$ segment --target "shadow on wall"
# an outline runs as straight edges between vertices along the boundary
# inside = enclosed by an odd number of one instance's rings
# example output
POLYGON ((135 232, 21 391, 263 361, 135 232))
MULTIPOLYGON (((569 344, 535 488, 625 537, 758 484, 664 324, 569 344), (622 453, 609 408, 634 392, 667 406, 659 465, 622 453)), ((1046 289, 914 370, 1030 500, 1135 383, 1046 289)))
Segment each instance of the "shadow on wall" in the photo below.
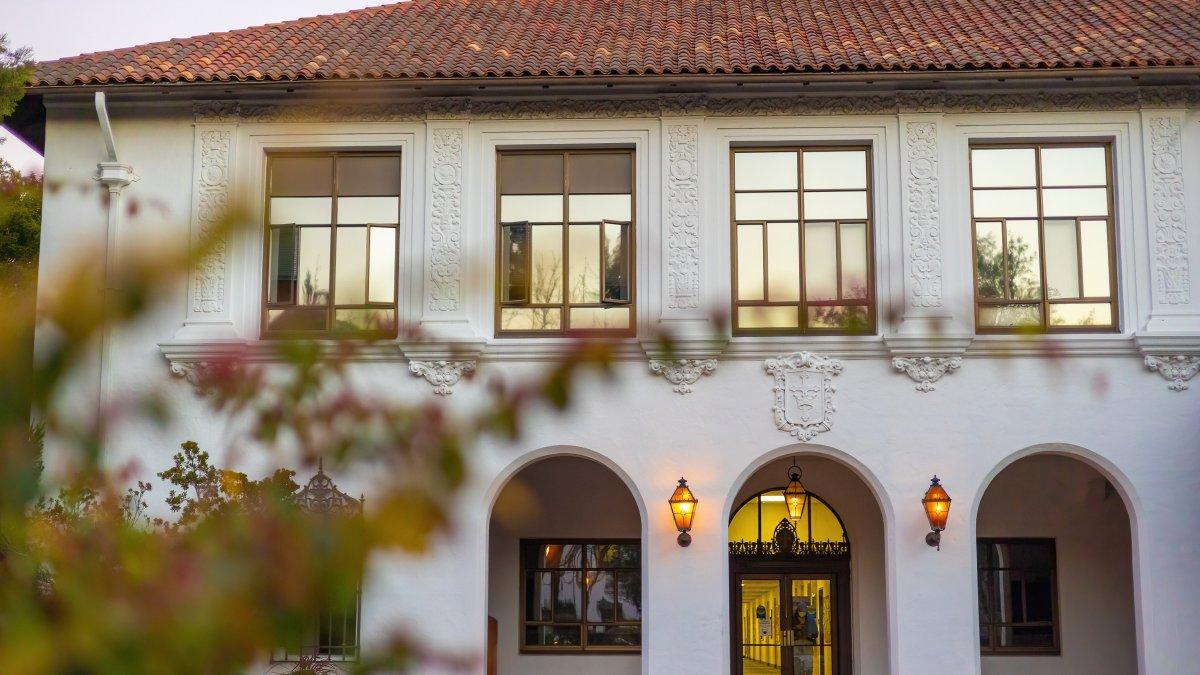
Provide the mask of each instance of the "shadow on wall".
MULTIPOLYGON (((1059 654, 982 656, 983 675, 1088 675, 1096 673, 1136 674, 1137 664, 1130 519, 1121 495, 1103 475, 1081 460, 1066 456, 1045 454, 1020 459, 999 473, 985 490, 978 509, 977 538, 1017 538, 1052 539, 1056 569, 1059 654)), ((1027 598, 1041 591, 1022 582, 1022 572, 1013 572, 981 582, 989 609, 980 609, 994 620, 1030 620, 1045 611, 1027 598)), ((981 629, 983 641, 1002 649, 1020 649, 1045 640, 1043 631, 1028 629, 1023 637, 1019 631, 981 629)), ((988 558, 981 554, 980 561, 986 567, 988 558)))
POLYGON ((620 477, 596 461, 576 456, 553 456, 530 463, 518 471, 499 493, 492 511, 489 540, 489 583, 488 614, 496 619, 496 672, 500 675, 557 675, 568 672, 572 675, 638 675, 641 671, 641 657, 636 654, 522 654, 520 543, 522 539, 641 539, 642 525, 636 501, 620 477))

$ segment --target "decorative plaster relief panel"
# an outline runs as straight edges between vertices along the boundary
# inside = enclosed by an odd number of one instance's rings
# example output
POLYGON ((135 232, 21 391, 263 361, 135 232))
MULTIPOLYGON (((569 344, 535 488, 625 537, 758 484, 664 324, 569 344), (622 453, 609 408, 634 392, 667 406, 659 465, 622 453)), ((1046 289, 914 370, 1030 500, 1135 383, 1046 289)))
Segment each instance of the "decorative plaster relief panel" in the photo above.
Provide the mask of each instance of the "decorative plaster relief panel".
POLYGON ((893 358, 892 365, 899 371, 906 373, 913 381, 917 382, 916 390, 925 393, 935 390, 933 383, 941 379, 944 375, 961 367, 962 363, 961 357, 942 357, 918 356, 916 357, 901 357, 893 358))
POLYGON ((431 131, 431 152, 429 224, 426 246, 428 261, 427 265, 429 286, 426 306, 429 312, 456 312, 460 310, 463 243, 463 168, 465 148, 465 128, 436 128, 431 131))
POLYGON ((409 369, 413 374, 424 378, 433 388, 434 393, 445 396, 453 393, 453 386, 459 382, 464 375, 475 371, 477 364, 473 361, 452 361, 442 360, 432 361, 410 360, 409 369))
POLYGON ((907 246, 907 276, 910 282, 909 299, 912 307, 942 307, 942 271, 943 267, 939 201, 938 152, 938 124, 933 121, 913 121, 905 123, 905 139, 902 157, 905 192, 903 219, 907 246))
POLYGON ((232 200, 231 176, 233 156, 233 130, 229 128, 197 129, 197 146, 198 158, 193 198, 192 233, 192 244, 194 252, 207 245, 209 254, 194 262, 191 278, 190 311, 194 314, 209 315, 226 313, 228 300, 226 293, 229 267, 229 233, 221 231, 222 220, 228 215, 232 200))
POLYGON ((808 352, 796 352, 766 360, 764 364, 766 370, 775 379, 773 413, 778 428, 789 433, 802 441, 808 441, 821 432, 830 430, 832 423, 832 415, 835 410, 834 399, 835 388, 831 379, 842 372, 843 366, 840 361, 808 352))
POLYGON ((1152 371, 1156 371, 1169 382, 1168 387, 1173 391, 1183 391, 1189 388, 1187 382, 1200 371, 1200 356, 1190 355, 1146 355, 1144 363, 1152 371))
POLYGON ((695 124, 673 124, 666 127, 666 147, 667 153, 665 185, 667 268, 667 307, 671 309, 694 309, 699 307, 701 282, 699 166, 698 158, 699 126, 695 124))
POLYGON ((708 359, 677 359, 673 360, 653 359, 649 361, 649 369, 654 374, 660 374, 673 385, 673 391, 682 394, 692 393, 692 386, 703 376, 715 372, 717 365, 717 359, 710 358, 708 359))
POLYGON ((1156 115, 1148 118, 1150 155, 1148 204, 1150 212, 1149 219, 1153 244, 1155 301, 1160 304, 1179 305, 1191 303, 1190 272, 1182 154, 1182 131, 1179 115, 1156 115))

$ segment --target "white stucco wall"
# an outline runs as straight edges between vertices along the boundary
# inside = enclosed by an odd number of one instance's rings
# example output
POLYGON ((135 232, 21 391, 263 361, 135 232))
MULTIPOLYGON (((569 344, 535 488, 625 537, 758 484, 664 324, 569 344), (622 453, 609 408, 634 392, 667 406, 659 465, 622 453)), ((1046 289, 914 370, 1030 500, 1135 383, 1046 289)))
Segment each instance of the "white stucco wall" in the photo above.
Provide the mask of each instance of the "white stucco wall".
POLYGON ((983 672, 987 675, 1048 675, 1060 673, 1137 673, 1136 637, 1132 578, 1129 520, 1119 494, 1107 488, 1103 476, 1076 458, 1057 456, 1035 456, 1020 461, 1003 470, 988 487, 981 503, 977 533, 980 537, 1043 537, 1055 539, 1061 652, 1058 656, 999 656, 983 658, 983 672))
MULTIPOLYGON (((1041 449, 1076 454, 1102 470, 1129 504, 1132 590, 1139 673, 1177 675, 1200 663, 1200 586, 1193 583, 1200 546, 1200 385, 1176 392, 1143 365, 1137 339, 1175 335, 1186 346, 1187 327, 1200 313, 1200 289, 1193 289, 1188 303, 1164 306, 1155 301, 1154 252, 1146 200, 1144 109, 1108 111, 946 114, 929 116, 939 132, 943 306, 933 312, 881 312, 880 335, 920 335, 920 319, 939 313, 952 333, 969 331, 971 279, 963 151, 971 138, 1104 138, 1114 142, 1123 331, 1085 338, 973 339, 961 367, 924 394, 892 367, 884 339, 735 338, 715 370, 683 397, 650 372, 636 342, 626 343, 615 383, 585 382, 579 402, 565 417, 540 420, 514 446, 480 448, 453 528, 422 560, 383 556, 374 561, 363 602, 363 633, 368 645, 400 625, 433 647, 482 654, 490 594, 488 512, 504 483, 529 460, 558 453, 585 455, 609 467, 628 485, 644 517, 642 537, 646 559, 643 674, 726 673, 730 664, 725 519, 748 477, 769 462, 797 453, 828 458, 852 472, 878 503, 879 571, 855 587, 887 609, 862 618, 858 673, 979 673, 974 560, 975 515, 985 486, 1012 459, 1041 449), (771 378, 762 370, 764 357, 801 350, 821 351, 841 360, 831 429, 803 446, 774 425, 771 378), (936 472, 955 500, 940 552, 924 545, 927 526, 918 500, 936 472), (700 500, 692 547, 680 549, 665 501, 682 473, 700 500)), ((253 187, 265 147, 402 147, 409 209, 402 225, 401 317, 487 342, 476 381, 458 383, 450 402, 465 409, 480 402, 491 377, 519 378, 537 370, 546 343, 491 340, 492 205, 490 152, 507 145, 613 143, 638 150, 639 310, 642 327, 704 328, 707 312, 728 307, 727 153, 730 142, 870 141, 875 149, 878 297, 903 304, 910 262, 906 252, 902 133, 909 118, 895 115, 775 116, 734 118, 333 122, 249 121, 228 123, 236 152, 229 169, 253 187), (457 311, 430 313, 425 234, 433 129, 461 130, 462 271, 457 311), (671 158, 663 129, 680 122, 698 127, 700 305, 687 311, 669 307, 664 192, 671 158)), ((193 439, 218 456, 239 437, 233 425, 210 412, 183 379, 172 377, 160 346, 186 336, 190 294, 181 285, 144 323, 113 338, 103 377, 112 402, 160 386, 180 413, 168 426, 122 425, 112 444, 113 462, 136 461, 146 477, 163 468, 181 440, 193 439)), ((187 108, 114 106, 114 124, 122 157, 140 176, 125 196, 163 203, 167 215, 127 217, 121 226, 125 243, 160 235, 186 242, 194 196, 196 126, 187 108)), ((54 272, 75 251, 101 239, 106 222, 99 206, 66 189, 46 194, 41 293, 54 293, 54 272)), ((51 102, 47 130, 46 180, 88 185, 101 155, 98 127, 86 104, 68 108, 51 102)), ((231 241, 224 326, 236 340, 256 340, 261 256, 253 235, 231 241)), ((1200 269, 1200 115, 1180 110, 1189 258, 1192 270, 1200 269)), ((430 392, 398 353, 393 360, 355 366, 356 376, 383 396, 418 398, 430 392)), ((237 463, 253 473, 275 461, 238 446, 237 463)), ((71 394, 85 405, 102 380, 94 371, 71 394)), ((368 476, 337 477, 346 490, 370 489, 368 476)), ((261 206, 252 187, 239 192, 252 215, 261 206)))

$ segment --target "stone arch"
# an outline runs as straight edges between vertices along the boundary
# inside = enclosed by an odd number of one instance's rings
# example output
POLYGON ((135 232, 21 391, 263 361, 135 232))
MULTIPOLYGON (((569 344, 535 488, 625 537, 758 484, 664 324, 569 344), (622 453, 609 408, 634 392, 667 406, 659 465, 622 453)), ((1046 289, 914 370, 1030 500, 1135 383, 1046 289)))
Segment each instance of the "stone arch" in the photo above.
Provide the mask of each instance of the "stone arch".
MULTIPOLYGON (((577 538, 564 536, 561 522, 555 523, 540 517, 533 530, 520 534, 509 532, 496 522, 497 508, 523 477, 533 475, 535 480, 546 480, 538 475, 558 463, 561 467, 560 474, 573 477, 576 470, 590 475, 589 485, 618 499, 628 498, 631 509, 616 505, 614 518, 620 518, 625 524, 600 527, 596 536, 611 539, 615 527, 623 538, 636 538, 644 543, 647 539, 647 511, 642 495, 628 473, 609 457, 583 447, 556 445, 535 449, 514 458, 501 468, 485 489, 483 502, 487 508, 485 534, 483 575, 486 590, 486 611, 489 616, 502 612, 497 618, 500 633, 497 641, 501 652, 498 659, 498 674, 503 675, 538 672, 556 672, 554 661, 564 660, 579 675, 591 672, 620 673, 647 673, 648 656, 644 645, 640 655, 589 656, 581 658, 576 655, 521 655, 517 636, 520 598, 513 607, 512 598, 519 584, 519 553, 513 546, 513 538, 577 538), (634 516, 637 520, 636 527, 629 523, 634 516)), ((641 555, 642 644, 648 634, 648 593, 647 555, 641 555)), ((577 509, 571 515, 581 518, 601 518, 610 510, 577 509)), ((577 531, 579 539, 591 536, 584 522, 577 531)), ((554 489, 561 491, 564 486, 555 481, 554 489)))
MULTIPOLYGON (((1104 479, 1118 497, 1128 522, 1129 563, 1129 578, 1132 601, 1131 615, 1133 626, 1133 660, 1138 672, 1146 672, 1143 635, 1144 619, 1141 600, 1142 594, 1139 566, 1139 520, 1142 513, 1142 506, 1131 481, 1111 460, 1087 448, 1069 443, 1053 442, 1029 445, 1002 458, 982 479, 973 497, 969 518, 970 541, 975 541, 980 535, 980 518, 985 498, 1005 472, 1028 460, 1057 457, 1076 463, 1104 479)), ((977 672, 989 672, 984 666, 983 657, 976 652, 977 672)), ((978 551, 972 546, 972 562, 978 566, 978 551)), ((1057 668, 1070 668, 1070 664, 1057 664, 1057 668)), ((978 640, 980 629, 977 620, 975 629, 978 640)), ((975 614, 979 614, 978 603, 975 603, 975 614)), ((1060 590, 1063 582, 1060 577, 1059 584, 1060 590)), ((1074 648, 1073 653, 1082 651, 1074 648)))
MULTIPOLYGON (((757 457, 732 481, 722 509, 722 535, 727 540, 729 520, 757 476, 781 463, 786 467, 794 455, 803 462, 815 460, 837 468, 862 487, 861 495, 875 511, 874 535, 869 542, 863 542, 862 524, 854 524, 853 510, 840 504, 836 493, 812 487, 845 521, 846 535, 851 544, 852 577, 855 581, 851 593, 854 598, 853 631, 854 672, 895 672, 896 644, 895 620, 894 525, 893 509, 887 491, 875 473, 858 459, 839 449, 819 444, 797 443, 775 448, 757 457), (876 606, 867 608, 873 602, 876 606)), ((727 642, 727 650, 733 650, 732 637, 727 642)), ((735 609, 730 603, 726 611, 732 613, 735 609)), ((780 480, 785 478, 780 468, 780 480)))

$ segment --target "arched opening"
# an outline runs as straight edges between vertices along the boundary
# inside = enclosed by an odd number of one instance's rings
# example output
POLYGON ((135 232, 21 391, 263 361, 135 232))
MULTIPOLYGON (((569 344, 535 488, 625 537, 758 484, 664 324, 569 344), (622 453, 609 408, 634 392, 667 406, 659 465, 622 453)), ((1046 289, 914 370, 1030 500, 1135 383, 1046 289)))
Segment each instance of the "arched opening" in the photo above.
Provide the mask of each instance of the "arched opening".
POLYGON ((1099 470, 1075 457, 1059 454, 1037 454, 1017 460, 997 474, 980 497, 976 523, 981 665, 984 675, 1066 675, 1103 672, 1130 674, 1138 672, 1134 601, 1130 516, 1119 490, 1099 470))
POLYGON ((871 490, 853 470, 834 459, 808 454, 780 458, 758 469, 746 479, 733 500, 728 522, 731 625, 731 672, 735 675, 847 675, 888 670, 884 564, 884 528, 882 512, 871 490))
POLYGON ((641 672, 642 618, 642 518, 637 502, 621 478, 599 462, 584 457, 557 455, 534 461, 518 470, 497 495, 489 525, 489 673, 504 675, 534 675, 570 672, 574 675, 608 674, 635 675, 641 672))

